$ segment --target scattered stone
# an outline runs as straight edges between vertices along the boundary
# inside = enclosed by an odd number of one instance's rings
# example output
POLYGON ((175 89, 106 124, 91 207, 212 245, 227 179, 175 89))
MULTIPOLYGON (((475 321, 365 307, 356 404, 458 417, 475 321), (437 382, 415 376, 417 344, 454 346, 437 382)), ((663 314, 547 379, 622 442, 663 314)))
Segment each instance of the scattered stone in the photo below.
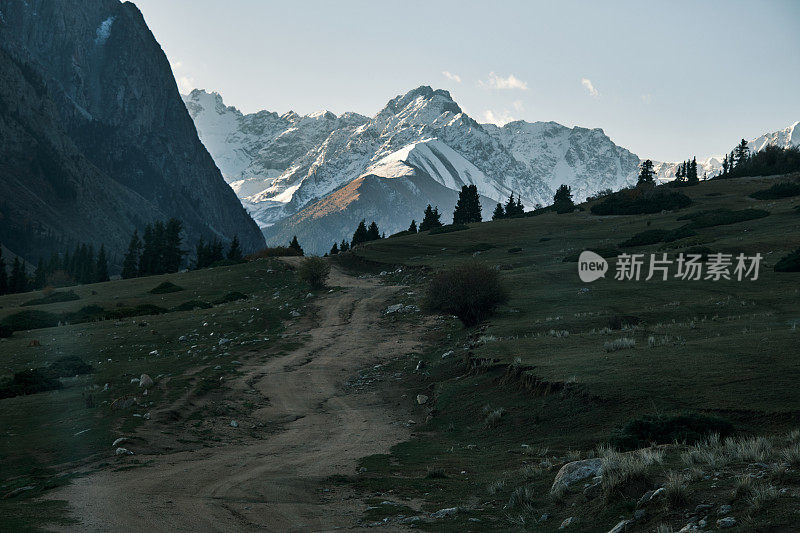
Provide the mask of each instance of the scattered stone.
POLYGON ((420 360, 417 364, 415 370, 418 371, 425 367, 426 366, 424 361, 420 360))
POLYGON ((563 521, 559 527, 559 529, 564 529, 572 525, 574 521, 574 517, 568 517, 563 521))
POLYGON ((230 426, 234 428, 238 428, 239 426, 238 422, 235 420, 231 420, 230 425, 230 426))
POLYGON ((142 374, 139 379, 139 387, 142 387, 146 389, 153 387, 154 383, 154 382, 151 377, 147 374, 142 374))
POLYGON ((730 516, 719 519, 716 523, 717 527, 722 529, 736 526, 737 522, 735 518, 730 516))
POLYGON ((401 311, 404 307, 402 303, 398 303, 400 304, 396 304, 388 306, 385 312, 385 314, 390 314, 395 313, 401 311))
POLYGON ((629 520, 622 520, 616 524, 608 533, 620 533, 624 532, 627 528, 627 526, 633 521, 629 520))
POLYGON ((441 357, 443 359, 448 357, 452 355, 453 355, 454 352, 451 350, 442 354, 441 357))
POLYGON ((724 505, 720 506, 719 511, 718 511, 720 515, 725 515, 729 514, 732 510, 732 506, 730 505, 724 505))
POLYGON ((695 507, 694 513, 699 515, 705 513, 707 513, 713 506, 710 504, 700 504, 695 507))
POLYGON ((299 312, 295 310, 292 310, 289 315, 295 318, 296 318, 301 316, 299 312))
POLYGON ((127 409, 137 403, 137 399, 132 396, 123 396, 112 401, 110 407, 114 410, 122 410, 127 409))
POLYGON ((143 417, 144 420, 150 420, 151 418, 151 414, 152 413, 148 412, 144 414, 143 417))
POLYGON ((458 507, 453 507, 451 508, 445 508, 435 512, 431 514, 431 518, 439 519, 455 515, 458 511, 458 507))
POLYGON ((429 400, 428 396, 423 394, 419 394, 418 396, 417 394, 416 400, 419 405, 424 405, 429 400))
POLYGON ((636 507, 639 508, 645 506, 650 500, 653 495, 654 491, 650 490, 645 493, 638 501, 636 507))
POLYGON ((654 501, 661 498, 662 497, 666 494, 666 489, 665 487, 661 487, 653 492, 649 500, 650 501, 654 501))
POLYGON ((121 438, 117 438, 112 444, 112 447, 117 447, 122 444, 131 440, 125 437, 119 437, 121 438))
POLYGON ((646 517, 647 513, 646 509, 637 509, 634 513, 634 518, 636 521, 640 521, 644 519, 646 517))
POLYGON ((34 485, 28 485, 26 486, 20 487, 9 492, 4 495, 2 499, 9 499, 15 497, 24 492, 32 490, 36 488, 34 485))
POLYGON ((554 493, 560 492, 568 488, 575 483, 591 477, 601 475, 602 471, 602 460, 597 458, 574 461, 566 464, 559 470, 549 492, 554 493))
POLYGON ((119 456, 126 455, 133 455, 133 452, 123 447, 118 447, 115 452, 115 455, 119 456))
POLYGON ((158 350, 151 350, 153 351, 149 352, 149 355, 153 355, 155 356, 159 355, 158 352, 158 350))

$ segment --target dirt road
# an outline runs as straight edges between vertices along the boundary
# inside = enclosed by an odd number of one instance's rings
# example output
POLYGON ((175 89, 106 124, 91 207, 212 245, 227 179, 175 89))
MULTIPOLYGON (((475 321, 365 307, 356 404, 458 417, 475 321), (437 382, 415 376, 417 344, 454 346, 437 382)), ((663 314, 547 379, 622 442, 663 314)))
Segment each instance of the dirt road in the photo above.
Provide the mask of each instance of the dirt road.
POLYGON ((290 531, 321 531, 355 527, 365 505, 352 495, 337 489, 325 493, 323 480, 334 473, 354 474, 359 457, 388 451, 392 445, 408 437, 408 413, 389 403, 377 390, 355 391, 342 385, 360 369, 419 349, 420 335, 410 329, 382 326, 378 320, 398 288, 382 285, 372 278, 356 278, 334 268, 329 283, 345 289, 327 294, 313 302, 319 308, 313 320, 306 319, 299 325, 307 327, 308 342, 286 355, 244 368, 241 383, 248 383, 269 399, 268 405, 252 412, 250 418, 279 427, 277 431, 263 439, 164 455, 137 455, 138 459, 152 462, 147 466, 125 471, 101 470, 49 495, 53 499, 69 501, 80 524, 73 528, 77 531, 218 531, 245 530, 290 531))

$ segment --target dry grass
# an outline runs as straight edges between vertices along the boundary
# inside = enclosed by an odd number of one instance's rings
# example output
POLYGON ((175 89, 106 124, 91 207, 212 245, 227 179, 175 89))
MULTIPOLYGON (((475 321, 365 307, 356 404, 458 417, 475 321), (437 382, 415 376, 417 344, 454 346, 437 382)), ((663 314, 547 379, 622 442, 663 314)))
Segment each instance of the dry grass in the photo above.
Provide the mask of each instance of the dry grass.
POLYGON ((500 492, 505 488, 506 482, 503 478, 502 480, 497 480, 491 483, 487 486, 487 490, 488 494, 493 496, 499 492, 500 492))
POLYGON ((493 409, 489 406, 484 407, 484 412, 486 415, 484 421, 484 425, 488 428, 492 428, 497 427, 500 423, 505 413, 505 409, 501 407, 502 408, 493 409))
POLYGON ((620 453, 608 447, 602 447, 598 450, 602 460, 602 482, 605 495, 609 498, 617 493, 623 493, 630 489, 634 491, 640 490, 641 486, 647 485, 651 477, 649 470, 654 465, 663 463, 664 455, 664 450, 660 448, 650 448, 628 453, 620 453))
POLYGON ((670 470, 667 474, 664 484, 665 492, 665 501, 670 509, 674 509, 683 505, 686 504, 689 498, 689 492, 686 483, 687 479, 684 475, 670 470))
POLYGON ((625 337, 617 339, 604 343, 603 347, 604 351, 608 352, 612 352, 621 350, 626 349, 630 349, 634 348, 636 343, 635 339, 625 337))
POLYGON ((751 512, 755 513, 763 509, 780 496, 780 491, 774 486, 766 484, 758 484, 753 486, 747 499, 747 502, 751 512))
POLYGON ((796 443, 791 445, 780 452, 780 456, 782 460, 792 466, 796 466, 800 465, 800 443, 796 443))
POLYGON ((524 485, 514 490, 509 499, 507 506, 510 509, 520 510, 524 512, 533 512, 533 502, 535 498, 535 494, 531 485, 524 485))

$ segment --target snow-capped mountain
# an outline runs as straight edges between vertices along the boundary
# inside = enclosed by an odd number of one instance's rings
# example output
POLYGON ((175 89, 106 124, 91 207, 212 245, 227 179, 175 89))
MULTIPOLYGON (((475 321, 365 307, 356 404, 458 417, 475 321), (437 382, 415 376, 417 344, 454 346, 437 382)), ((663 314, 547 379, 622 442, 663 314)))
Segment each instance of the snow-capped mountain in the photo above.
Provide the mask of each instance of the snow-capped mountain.
MULTIPOLYGON (((764 134, 747 142, 751 151, 760 151, 769 146, 776 146, 781 148, 800 147, 800 121, 799 121, 786 128, 778 131, 764 134)), ((698 175, 702 177, 704 175, 711 177, 718 174, 722 171, 722 161, 726 155, 719 155, 707 158, 703 160, 698 160, 698 175)), ((656 163, 655 168, 658 179, 662 181, 670 181, 675 179, 675 174, 680 163, 656 163)))

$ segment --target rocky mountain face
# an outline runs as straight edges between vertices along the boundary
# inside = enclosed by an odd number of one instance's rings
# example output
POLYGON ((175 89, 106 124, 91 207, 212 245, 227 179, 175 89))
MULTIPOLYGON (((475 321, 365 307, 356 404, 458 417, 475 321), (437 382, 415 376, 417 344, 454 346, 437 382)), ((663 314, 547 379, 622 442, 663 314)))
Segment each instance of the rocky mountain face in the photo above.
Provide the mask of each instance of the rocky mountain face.
POLYGON ((121 254, 133 229, 159 218, 177 217, 183 220, 189 240, 217 237, 226 241, 237 235, 248 250, 263 245, 263 237, 225 181, 199 138, 179 94, 168 61, 135 5, 114 0, 0 0, 0 172, 0 213, 0 239, 10 243, 21 231, 31 237, 15 244, 27 258, 43 254, 48 242, 88 242, 110 248, 113 254, 121 254))
POLYGON ((234 188, 238 181, 258 181, 269 185, 255 195, 241 187, 238 194, 271 242, 279 243, 296 234, 316 252, 325 251, 333 241, 348 236, 361 218, 374 219, 387 234, 406 229, 412 217, 419 219, 426 203, 438 204, 447 221, 462 185, 476 184, 488 216, 496 202, 504 202, 513 191, 527 207, 551 202, 555 189, 562 183, 571 184, 578 200, 604 188, 618 188, 635 180, 639 158, 614 144, 600 129, 570 128, 554 123, 513 122, 501 128, 478 123, 464 113, 448 92, 423 86, 390 100, 373 119, 347 113, 339 117, 322 113, 288 119, 267 112, 245 115, 224 105, 219 95, 196 91, 183 97, 201 136, 234 188), (289 161, 287 148, 277 158, 276 142, 289 132, 303 141, 293 145, 302 155, 289 161), (268 122, 281 127, 266 129, 262 135, 248 133, 246 125, 268 122), (437 197, 425 197, 437 190, 437 197))

